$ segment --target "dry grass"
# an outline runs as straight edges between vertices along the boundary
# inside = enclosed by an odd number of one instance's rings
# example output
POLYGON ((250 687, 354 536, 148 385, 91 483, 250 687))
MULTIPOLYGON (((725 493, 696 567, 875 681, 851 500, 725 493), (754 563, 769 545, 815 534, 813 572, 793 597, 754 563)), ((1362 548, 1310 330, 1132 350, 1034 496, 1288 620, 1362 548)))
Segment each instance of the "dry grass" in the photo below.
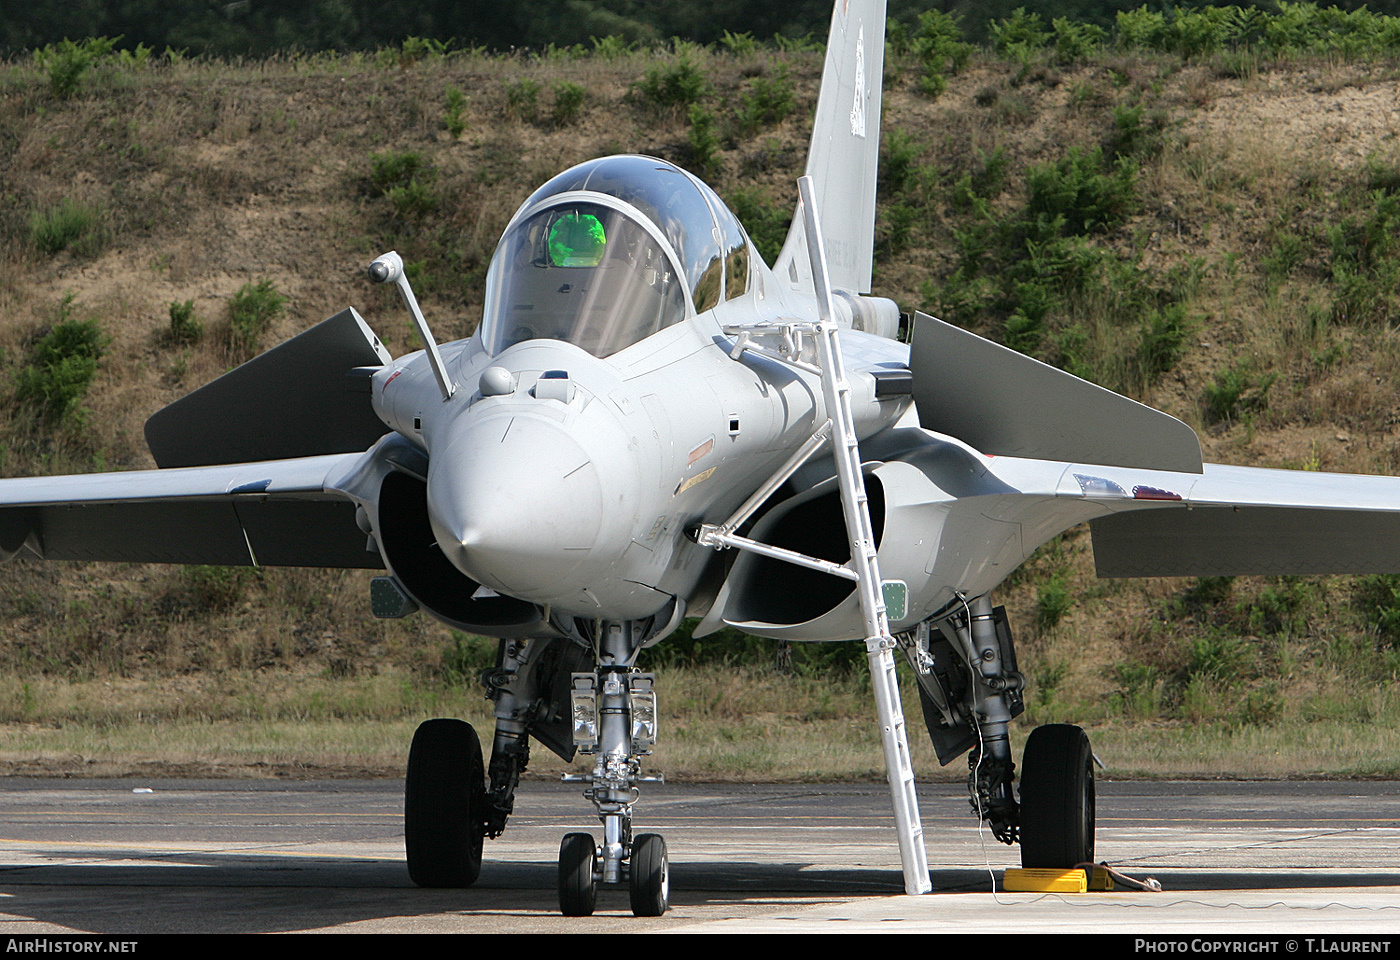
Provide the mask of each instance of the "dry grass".
MULTIPOLYGON (((153 679, 59 680, 45 677, 0 680, 0 721, 5 732, 0 768, 12 773, 41 769, 100 775, 123 769, 207 770, 214 773, 275 774, 401 776, 414 725, 430 716, 453 715, 469 720, 487 738, 492 727, 490 704, 475 687, 450 687, 390 669, 372 677, 337 679, 300 670, 224 670, 217 674, 153 679)), ((794 678, 751 669, 665 670, 658 685, 667 729, 648 768, 676 779, 730 780, 879 779, 884 773, 872 696, 861 680, 794 678)), ((542 749, 534 751, 531 772, 551 777, 570 767, 542 749)), ((937 766, 926 741, 915 741, 915 758, 930 769, 937 766)), ((906 690, 906 710, 918 711, 916 698, 906 690)), ((591 761, 579 757, 571 768, 585 768, 591 761)))
MULTIPOLYGON (((399 777, 405 769, 408 745, 417 722, 435 715, 460 715, 489 739, 490 704, 473 689, 425 688, 394 672, 352 682, 301 673, 233 672, 214 678, 143 681, 0 681, 1 771, 4 775, 318 777, 399 777)), ((811 684, 785 678, 706 668, 665 672, 659 686, 664 712, 662 739, 644 769, 673 781, 883 781, 883 760, 870 692, 857 682, 835 681, 826 698, 812 696, 811 684), (704 706, 721 695, 726 706, 720 711, 704 706)), ((1400 775, 1400 704, 1388 690, 1366 696, 1365 718, 1352 715, 1274 726, 1104 719, 1086 723, 1106 778, 1234 778, 1391 777, 1400 775)), ((905 712, 911 723, 912 757, 919 780, 962 782, 968 769, 962 759, 940 768, 918 725, 918 702, 905 690, 905 712)), ((589 768, 591 759, 580 757, 568 765, 544 749, 534 750, 529 774, 548 779, 589 768)), ((1013 748, 1018 752, 1030 723, 1013 728, 1013 748)))
MULTIPOLYGON (((0 66, 0 474, 150 467, 141 425, 153 411, 223 372, 233 360, 217 331, 242 284, 270 279, 291 303, 262 339, 266 347, 354 304, 397 354, 414 344, 393 293, 369 286, 362 267, 391 246, 424 266, 418 293, 440 338, 474 330, 487 258, 510 213, 539 184, 572 162, 626 150, 688 161, 686 118, 628 95, 654 60, 633 53, 614 59, 459 56, 384 70, 367 57, 280 58, 258 63, 187 62, 141 73, 113 71, 83 96, 59 103, 28 65, 0 66), (113 340, 86 401, 87 417, 47 434, 23 426, 4 385, 70 293, 75 317, 96 317, 113 340), (28 241, 30 215, 67 199, 102 211, 108 238, 98 250, 43 253, 28 241), (387 150, 418 152, 432 171, 430 210, 404 213, 368 184, 372 155, 387 150), (170 302, 189 300, 206 329, 199 343, 173 346, 164 335, 170 302), (578 122, 558 129, 548 120, 553 84, 564 80, 588 90, 578 122), (540 119, 529 123, 508 111, 506 84, 523 78, 540 84, 540 119), (447 87, 467 91, 460 138, 445 129, 447 87)), ((1009 160, 1008 184, 991 201, 998 215, 1024 203, 1024 169, 1107 139, 1115 106, 1145 105, 1169 118, 1160 152, 1143 160, 1138 211, 1102 242, 1158 283, 1189 266, 1195 279, 1179 291, 1196 323, 1177 367, 1145 388, 1144 398, 1199 427, 1211 460, 1400 473, 1400 341, 1392 330, 1316 324, 1332 302, 1326 232, 1363 199, 1369 159, 1396 162, 1392 67, 1316 62, 1262 64, 1247 80, 1222 80, 1209 68, 1155 55, 1106 54, 1099 62, 1016 83, 1016 66, 981 56, 934 101, 898 74, 886 96, 885 123, 920 144, 908 201, 919 214, 907 249, 879 264, 876 291, 914 309, 955 267, 951 186, 999 148, 1009 160), (1205 422, 1202 395, 1217 375, 1243 360, 1276 380, 1260 410, 1218 425, 1205 422), (1303 238, 1302 250, 1280 276, 1265 265, 1286 232, 1303 238)), ((487 725, 484 700, 434 679, 451 634, 422 617, 388 624, 370 619, 363 573, 268 571, 221 585, 178 570, 142 566, 13 564, 0 584, 0 706, 6 726, 4 763, 106 771, 155 761, 175 769, 283 773, 311 768, 396 774, 414 721, 435 712, 455 712, 487 725)), ((1257 655, 1253 674, 1220 691, 1190 686, 1182 672, 1204 624, 1178 612, 1189 582, 1096 582, 1087 535, 1077 532, 998 593, 1016 623, 1030 689, 1026 720, 1087 720, 1112 774, 1386 774, 1395 706, 1363 695, 1391 681, 1350 604, 1353 580, 1322 580, 1307 631, 1285 638, 1235 631, 1257 655), (1154 667, 1168 723, 1125 722, 1123 665, 1154 667), (1051 574, 1063 577, 1074 606, 1055 627, 1036 631, 1038 592, 1051 574), (1240 722, 1240 703, 1266 686, 1283 702, 1278 724, 1240 722), (1347 661, 1329 650, 1337 638, 1364 652, 1347 661), (1363 701, 1364 717, 1336 705, 1363 701)), ((881 769, 870 706, 858 683, 784 679, 757 671, 699 670, 667 677, 662 697, 669 730, 653 767, 675 777, 870 777, 881 769)), ((798 99, 794 115, 774 128, 722 138, 714 183, 722 195, 752 185, 779 211, 792 205, 821 63, 813 54, 782 54, 798 99)), ((697 54, 715 90, 707 102, 723 128, 739 95, 775 58, 697 54)), ((1105 359, 1123 354, 1111 301, 1088 297, 1070 307, 1105 359)), ((920 775, 936 769, 912 701, 907 706, 920 775)), ((1269 583, 1239 580, 1235 600, 1257 598, 1269 583)), ((985 332, 985 316, 947 317, 985 332)))

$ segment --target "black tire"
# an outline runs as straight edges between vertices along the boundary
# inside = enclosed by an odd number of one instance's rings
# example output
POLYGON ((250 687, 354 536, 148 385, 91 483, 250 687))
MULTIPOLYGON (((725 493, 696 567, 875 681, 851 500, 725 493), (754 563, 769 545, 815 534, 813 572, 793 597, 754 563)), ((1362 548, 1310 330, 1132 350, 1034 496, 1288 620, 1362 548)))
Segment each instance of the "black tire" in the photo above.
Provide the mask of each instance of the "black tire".
POLYGON ((479 741, 472 726, 458 719, 435 719, 423 722, 415 733, 410 750, 405 789, 405 844, 410 878, 419 887, 442 888, 469 887, 480 874, 484 833, 482 814, 485 799, 484 770, 479 741))
POLYGON ((657 834, 643 834, 636 837, 633 843, 630 864, 629 884, 631 907, 635 916, 658 917, 666 912, 669 902, 669 865, 666 845, 663 837, 657 834))
POLYGON ((1095 803, 1092 753, 1087 735, 1079 727, 1066 724, 1051 724, 1035 728, 1025 744, 1020 781, 1020 840, 1022 866, 1028 868, 1072 868, 1081 863, 1092 862, 1094 857, 1095 803))
POLYGON ((560 909, 565 916, 590 916, 594 911, 596 900, 596 880, 597 852, 593 837, 587 833, 569 833, 561 841, 559 860, 559 882, 558 886, 560 909))

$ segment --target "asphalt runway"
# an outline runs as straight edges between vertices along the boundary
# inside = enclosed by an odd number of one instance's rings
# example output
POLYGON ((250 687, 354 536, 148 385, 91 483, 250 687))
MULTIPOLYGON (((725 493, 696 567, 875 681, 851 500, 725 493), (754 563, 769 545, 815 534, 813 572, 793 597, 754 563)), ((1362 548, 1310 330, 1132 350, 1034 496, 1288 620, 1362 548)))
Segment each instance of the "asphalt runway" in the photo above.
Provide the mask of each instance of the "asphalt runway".
POLYGON ((0 930, 8 934, 211 932, 901 932, 1095 932, 1211 935, 1400 933, 1400 784, 1375 782, 1099 783, 1098 857, 1137 877, 1155 876, 1165 890, 1046 896, 1000 892, 1001 870, 1018 864, 1016 851, 980 834, 959 784, 924 785, 919 794, 935 893, 905 897, 884 785, 648 785, 637 809, 636 830, 665 834, 672 857, 672 910, 662 919, 633 918, 625 890, 604 889, 593 918, 558 916, 554 861, 564 832, 598 826, 577 784, 524 783, 506 836, 487 843, 487 862, 476 888, 450 891, 414 889, 403 866, 400 782, 98 781, 0 779, 0 930))

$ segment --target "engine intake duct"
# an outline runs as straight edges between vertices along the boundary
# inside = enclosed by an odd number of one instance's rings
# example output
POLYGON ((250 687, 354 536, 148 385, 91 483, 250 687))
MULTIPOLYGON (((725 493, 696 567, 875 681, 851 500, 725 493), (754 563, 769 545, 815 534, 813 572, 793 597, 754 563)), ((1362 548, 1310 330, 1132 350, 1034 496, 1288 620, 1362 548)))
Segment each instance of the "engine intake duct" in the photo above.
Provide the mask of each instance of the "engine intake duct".
MULTIPOLYGON (((738 555, 712 609, 695 633, 698 637, 724 623, 753 635, 796 641, 832 641, 864 638, 864 625, 854 581, 745 551, 738 555)), ((952 598, 946 585, 932 583, 934 567, 942 552, 941 535, 952 499, 924 471, 938 465, 890 461, 864 464, 865 482, 882 578, 905 583, 909 600, 902 619, 889 625, 895 633, 909 628, 952 598), (884 538, 886 528, 909 534, 884 538)), ((840 564, 849 562, 849 546, 836 482, 834 477, 774 506, 753 526, 752 539, 840 564)), ((945 560, 960 569, 967 565, 954 549, 945 560)))
POLYGON ((476 597, 481 585, 461 573, 440 550, 430 525, 427 504, 427 483, 402 471, 386 474, 379 493, 377 530, 386 563, 403 589, 423 608, 460 629, 496 637, 531 635, 551 632, 535 604, 507 596, 476 597))
MULTIPOLYGON (((729 577, 730 590, 724 616, 726 622, 757 635, 775 635, 770 628, 811 623, 839 608, 854 608, 854 634, 862 632, 854 581, 753 553, 743 553, 736 561, 729 577)), ((849 563, 850 553, 838 487, 833 479, 794 497, 770 510, 756 525, 751 535, 756 540, 840 564, 849 563)), ((885 521, 885 499, 883 486, 873 474, 866 474, 866 487, 877 544, 882 540, 885 521)))

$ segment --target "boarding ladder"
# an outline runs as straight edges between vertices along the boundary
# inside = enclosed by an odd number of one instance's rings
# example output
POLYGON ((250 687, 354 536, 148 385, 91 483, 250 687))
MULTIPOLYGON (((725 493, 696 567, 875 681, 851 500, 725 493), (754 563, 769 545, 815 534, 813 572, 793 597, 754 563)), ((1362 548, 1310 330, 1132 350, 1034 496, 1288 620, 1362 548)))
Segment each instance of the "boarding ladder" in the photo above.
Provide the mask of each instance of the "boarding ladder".
POLYGON ((887 602, 895 604, 902 619, 907 597, 906 585, 899 581, 882 582, 851 404, 851 392, 843 364, 825 254, 811 178, 806 175, 799 180, 802 214, 818 305, 819 322, 742 325, 725 329, 736 336, 735 358, 747 350, 820 374, 827 419, 783 467, 723 524, 701 526, 696 540, 704 545, 744 549, 856 581, 864 625, 865 639, 895 817, 906 893, 928 893, 931 887, 906 729, 899 693, 893 652, 897 644, 890 633, 887 602), (841 565, 739 536, 735 532, 779 486, 829 441, 832 445, 851 557, 849 565, 841 565), (816 367, 801 359, 803 335, 812 335, 816 349, 816 367), (775 352, 753 340, 781 333, 784 346, 775 352))

